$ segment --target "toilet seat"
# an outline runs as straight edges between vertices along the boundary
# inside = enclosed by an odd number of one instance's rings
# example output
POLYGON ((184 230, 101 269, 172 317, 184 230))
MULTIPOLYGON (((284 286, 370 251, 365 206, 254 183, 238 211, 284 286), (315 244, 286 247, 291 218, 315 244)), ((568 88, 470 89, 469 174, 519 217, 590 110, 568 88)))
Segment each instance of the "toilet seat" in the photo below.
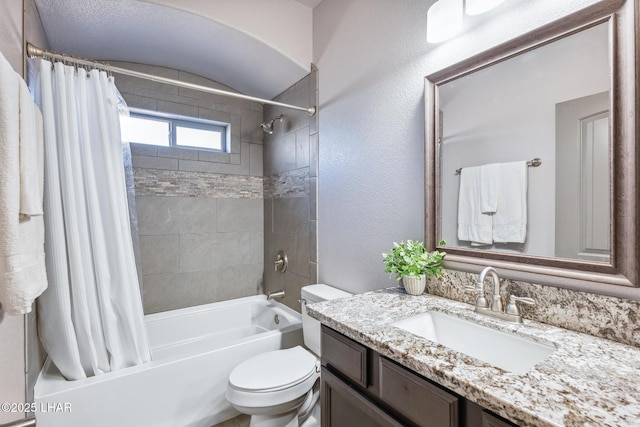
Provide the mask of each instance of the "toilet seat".
POLYGON ((306 395, 319 377, 320 363, 315 356, 300 346, 288 349, 272 351, 257 355, 239 364, 230 374, 227 391, 227 399, 235 406, 254 408, 279 405, 294 401, 306 395))

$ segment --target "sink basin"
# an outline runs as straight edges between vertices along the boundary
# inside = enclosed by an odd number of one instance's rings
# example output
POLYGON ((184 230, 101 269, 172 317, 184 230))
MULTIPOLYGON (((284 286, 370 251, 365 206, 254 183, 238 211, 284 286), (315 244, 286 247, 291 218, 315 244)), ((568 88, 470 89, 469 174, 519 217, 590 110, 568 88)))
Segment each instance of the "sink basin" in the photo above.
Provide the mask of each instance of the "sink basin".
POLYGON ((439 312, 429 311, 391 324, 394 326, 403 329, 411 333, 435 342, 449 348, 480 360, 492 365, 514 373, 523 374, 546 358, 555 351, 555 347, 518 336, 489 328, 475 323, 439 312))

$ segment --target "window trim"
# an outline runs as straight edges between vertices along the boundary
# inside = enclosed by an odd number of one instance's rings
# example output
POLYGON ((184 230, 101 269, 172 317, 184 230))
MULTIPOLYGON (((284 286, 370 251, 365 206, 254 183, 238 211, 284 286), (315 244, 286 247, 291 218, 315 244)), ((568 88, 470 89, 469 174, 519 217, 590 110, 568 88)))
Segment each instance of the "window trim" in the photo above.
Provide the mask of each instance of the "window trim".
MULTIPOLYGON (((179 115, 150 110, 135 108, 129 108, 129 115, 132 117, 137 117, 145 119, 166 122, 169 126, 169 147, 194 150, 223 153, 231 153, 231 141, 230 124, 222 122, 179 115), (178 144, 177 139, 177 127, 205 130, 216 132, 221 135, 221 143, 222 149, 212 148, 207 148, 178 144)), ((145 144, 161 147, 167 147, 163 145, 145 144)), ((130 142, 136 143, 134 140, 130 142)))

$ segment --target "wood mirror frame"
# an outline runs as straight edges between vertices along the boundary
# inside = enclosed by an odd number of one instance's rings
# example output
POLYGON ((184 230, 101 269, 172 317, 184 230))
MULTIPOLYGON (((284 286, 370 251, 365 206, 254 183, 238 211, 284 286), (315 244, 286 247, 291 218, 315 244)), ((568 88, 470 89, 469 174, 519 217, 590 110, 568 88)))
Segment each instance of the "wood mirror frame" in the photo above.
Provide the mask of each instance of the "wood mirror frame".
POLYGON ((428 75, 425 80, 425 244, 429 250, 439 249, 446 250, 445 267, 449 269, 476 272, 489 265, 499 269, 502 276, 506 278, 638 300, 640 296, 638 264, 640 260, 638 216, 638 164, 638 131, 640 106, 636 77, 640 59, 637 52, 640 41, 638 30, 638 15, 640 7, 635 0, 607 0, 594 5, 458 63, 428 75), (612 64, 610 107, 612 114, 610 134, 611 175, 611 264, 593 263, 585 261, 504 253, 457 247, 441 247, 437 245, 440 226, 440 160, 437 87, 441 84, 557 40, 603 22, 609 22, 609 47, 612 64))

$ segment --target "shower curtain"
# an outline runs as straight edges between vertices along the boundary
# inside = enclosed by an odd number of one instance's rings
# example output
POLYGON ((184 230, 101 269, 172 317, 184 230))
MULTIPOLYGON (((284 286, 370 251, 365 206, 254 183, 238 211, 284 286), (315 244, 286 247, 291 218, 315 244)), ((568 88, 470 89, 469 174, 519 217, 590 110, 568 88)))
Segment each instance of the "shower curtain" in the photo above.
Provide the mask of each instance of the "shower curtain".
POLYGON ((69 380, 81 379, 149 361, 151 357, 145 326, 130 229, 118 110, 119 96, 112 77, 98 70, 86 70, 40 59, 37 98, 43 111, 45 139, 45 247, 49 288, 38 300, 39 331, 43 346, 60 372, 69 380))

